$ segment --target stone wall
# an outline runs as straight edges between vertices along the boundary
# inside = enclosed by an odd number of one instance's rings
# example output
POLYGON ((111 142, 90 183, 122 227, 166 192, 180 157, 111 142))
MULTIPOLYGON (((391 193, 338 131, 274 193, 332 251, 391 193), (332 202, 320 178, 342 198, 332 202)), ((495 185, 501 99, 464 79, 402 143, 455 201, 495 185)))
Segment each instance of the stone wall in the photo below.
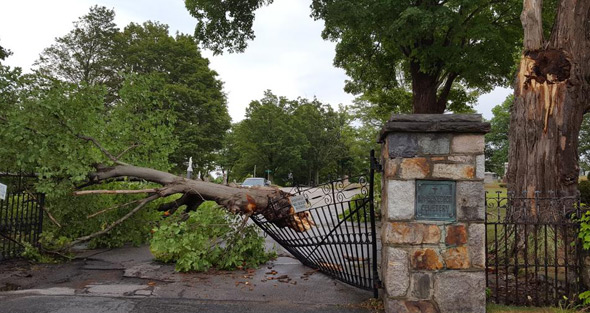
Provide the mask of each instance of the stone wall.
POLYGON ((382 262, 383 260, 381 277, 385 292, 384 299, 387 312, 403 313, 408 312, 485 312, 485 250, 484 235, 485 193, 483 184, 484 174, 484 135, 489 129, 489 123, 483 123, 480 115, 393 115, 381 133, 383 174, 382 262), (420 180, 438 181, 454 181, 456 213, 447 221, 416 219, 416 182, 420 180))

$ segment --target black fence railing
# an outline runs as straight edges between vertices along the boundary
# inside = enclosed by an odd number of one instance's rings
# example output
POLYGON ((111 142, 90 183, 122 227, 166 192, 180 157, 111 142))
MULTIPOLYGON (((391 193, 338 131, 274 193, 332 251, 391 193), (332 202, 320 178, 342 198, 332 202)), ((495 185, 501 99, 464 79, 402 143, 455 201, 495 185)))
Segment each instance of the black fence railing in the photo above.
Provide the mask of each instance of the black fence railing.
POLYGON ((373 194, 373 188, 374 170, 379 170, 375 159, 375 164, 368 175, 337 180, 316 186, 298 187, 289 188, 286 192, 304 199, 306 209, 292 214, 305 214, 305 218, 296 220, 302 221, 300 227, 280 227, 273 223, 268 221, 261 215, 252 215, 252 220, 284 248, 305 265, 317 269, 326 274, 351 285, 364 289, 373 291, 376 298, 379 285, 377 267, 377 247, 375 213, 373 194))
POLYGON ((576 302, 583 288, 580 274, 581 270, 581 245, 577 237, 579 227, 578 220, 583 212, 577 197, 557 197, 553 195, 542 196, 538 192, 532 197, 523 197, 507 196, 500 193, 486 195, 486 283, 489 291, 488 300, 500 304, 534 306, 557 306, 576 302))
POLYGON ((44 201, 44 194, 36 193, 17 193, 15 194, 9 193, 4 200, 0 200, 0 260, 19 256, 23 248, 23 243, 28 243, 34 246, 38 246, 38 241, 42 230, 43 214, 42 208, 44 201))
POLYGON ((44 194, 38 193, 34 191, 34 185, 37 177, 33 174, 27 174, 16 171, 0 171, 0 182, 8 187, 4 199, 0 199, 0 260, 19 256, 24 248, 24 243, 28 243, 34 246, 38 246, 39 238, 42 231, 43 216, 44 194))
POLYGON ((8 186, 8 192, 13 193, 18 193, 26 191, 33 191, 35 182, 37 182, 37 178, 36 174, 20 171, 16 171, 4 170, 0 169, 0 183, 8 186))

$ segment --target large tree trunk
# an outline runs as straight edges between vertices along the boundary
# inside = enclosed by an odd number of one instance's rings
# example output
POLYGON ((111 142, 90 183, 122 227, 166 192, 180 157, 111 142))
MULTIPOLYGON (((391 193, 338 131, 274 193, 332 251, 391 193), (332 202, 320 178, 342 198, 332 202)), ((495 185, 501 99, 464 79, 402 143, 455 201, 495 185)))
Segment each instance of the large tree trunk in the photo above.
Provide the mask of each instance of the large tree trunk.
POLYGON ((410 67, 410 71, 412 78, 413 108, 413 114, 443 114, 446 107, 446 98, 443 104, 437 101, 438 81, 436 75, 434 75, 420 71, 420 67, 418 63, 414 62, 411 62, 410 67))
POLYGON ((448 97, 454 82, 458 75, 453 72, 447 73, 446 76, 442 76, 437 73, 426 73, 422 71, 419 62, 410 62, 410 72, 412 79, 413 107, 413 114, 443 114, 446 108, 448 97))
MULTIPOLYGON (((544 196, 575 196, 577 192, 578 168, 578 136, 584 113, 590 108, 590 87, 590 1, 562 0, 559 5, 555 23, 548 42, 543 39, 541 11, 542 0, 525 0, 521 19, 524 30, 524 50, 515 84, 515 100, 511 110, 509 160, 507 178, 509 191, 531 198, 535 197, 535 191, 544 196)), ((521 217, 551 219, 561 218, 560 212, 552 212, 531 204, 526 208, 527 212, 520 212, 521 217)))

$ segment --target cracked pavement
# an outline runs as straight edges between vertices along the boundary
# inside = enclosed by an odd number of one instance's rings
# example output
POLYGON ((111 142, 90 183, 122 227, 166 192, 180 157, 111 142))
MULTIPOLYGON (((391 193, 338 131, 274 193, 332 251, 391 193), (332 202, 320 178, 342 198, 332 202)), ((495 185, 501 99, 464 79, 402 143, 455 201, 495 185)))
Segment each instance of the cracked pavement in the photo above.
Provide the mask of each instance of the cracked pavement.
POLYGON ((173 265, 154 261, 148 246, 134 247, 127 246, 122 248, 80 251, 74 261, 62 264, 32 264, 22 260, 5 260, 0 263, 0 313, 37 312, 157 312, 174 309, 175 313, 200 311, 215 312, 334 312, 369 312, 364 303, 372 297, 372 293, 347 285, 305 266, 281 249, 276 247, 279 257, 257 269, 226 271, 211 270, 204 273, 176 273, 173 265))

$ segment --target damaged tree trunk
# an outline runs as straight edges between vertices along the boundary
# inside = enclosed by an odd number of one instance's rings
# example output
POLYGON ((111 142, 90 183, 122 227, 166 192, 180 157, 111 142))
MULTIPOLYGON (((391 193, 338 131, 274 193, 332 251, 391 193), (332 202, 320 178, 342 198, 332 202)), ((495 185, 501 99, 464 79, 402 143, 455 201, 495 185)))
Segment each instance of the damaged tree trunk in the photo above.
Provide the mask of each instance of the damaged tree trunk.
MULTIPOLYGON (((549 40, 543 40, 542 17, 542 0, 525 0, 521 19, 524 30, 524 48, 515 85, 515 100, 511 109, 509 163, 507 178, 509 191, 518 196, 533 198, 537 195, 566 197, 577 195, 578 167, 578 137, 583 117, 590 107, 590 27, 590 1, 562 0, 558 7, 556 18, 549 40)), ((532 218, 548 220, 561 219, 561 213, 554 210, 544 210, 533 204, 517 212, 512 212, 516 219, 532 218)))
POLYGON ((124 190, 107 190, 75 191, 75 195, 93 194, 144 193, 148 195, 143 199, 136 201, 138 205, 125 216, 99 232, 76 239, 69 245, 71 246, 106 233, 154 200, 177 194, 183 194, 179 199, 161 205, 159 210, 173 211, 186 204, 188 210, 194 209, 204 201, 214 201, 221 206, 234 213, 249 216, 255 214, 261 214, 270 222, 280 227, 288 227, 298 232, 305 232, 315 225, 308 212, 296 213, 289 200, 290 194, 283 192, 277 188, 267 187, 250 188, 234 187, 202 181, 188 179, 165 172, 149 168, 139 167, 119 162, 114 166, 97 166, 95 172, 89 175, 91 184, 98 184, 102 182, 124 178, 139 180, 160 184, 161 188, 146 189, 134 191, 124 190))

